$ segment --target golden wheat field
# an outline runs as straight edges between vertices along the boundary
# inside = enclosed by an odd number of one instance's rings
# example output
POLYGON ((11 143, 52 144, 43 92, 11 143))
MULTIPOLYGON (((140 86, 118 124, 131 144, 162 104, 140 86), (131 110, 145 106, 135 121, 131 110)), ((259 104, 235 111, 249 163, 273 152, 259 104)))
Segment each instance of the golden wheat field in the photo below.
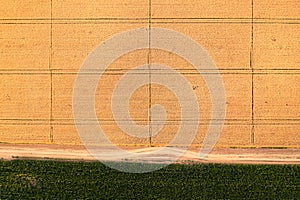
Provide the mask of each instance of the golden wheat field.
MULTIPOLYGON (((134 50, 115 59, 103 72, 95 91, 95 112, 99 125, 110 141, 121 146, 163 146, 168 144, 176 134, 180 125, 182 109, 177 97, 169 88, 159 84, 150 82, 140 87, 132 93, 128 106, 131 120, 138 125, 145 126, 151 122, 149 107, 159 104, 165 107, 167 117, 163 127, 158 133, 147 138, 133 137, 120 128, 116 122, 111 104, 114 89, 123 75, 138 66, 149 65, 150 69, 140 72, 152 76, 159 72, 177 82, 176 75, 168 73, 151 71, 151 64, 158 63, 168 66, 182 75, 192 88, 199 106, 199 126, 191 146, 200 147, 209 128, 225 122, 216 147, 300 147, 300 59, 299 55, 300 43, 300 2, 296 0, 234 0, 230 1, 168 0, 164 1, 154 0, 62 0, 0 0, 0 143, 29 143, 82 145, 74 121, 72 97, 75 83, 79 70, 89 54, 99 45, 114 35, 126 31, 143 28, 148 31, 157 28, 168 29, 184 34, 205 49, 218 70, 206 69, 200 75, 193 65, 187 60, 171 52, 151 47, 151 40, 147 48, 134 50), (226 117, 213 120, 211 94, 204 77, 212 78, 220 74, 226 94, 226 117)), ((95 76, 95 71, 86 71, 87 75, 95 76)), ((81 118, 82 124, 90 119, 81 118)), ((158 118, 157 123, 163 120, 158 118)), ((188 125, 183 128, 189 129, 188 125)))

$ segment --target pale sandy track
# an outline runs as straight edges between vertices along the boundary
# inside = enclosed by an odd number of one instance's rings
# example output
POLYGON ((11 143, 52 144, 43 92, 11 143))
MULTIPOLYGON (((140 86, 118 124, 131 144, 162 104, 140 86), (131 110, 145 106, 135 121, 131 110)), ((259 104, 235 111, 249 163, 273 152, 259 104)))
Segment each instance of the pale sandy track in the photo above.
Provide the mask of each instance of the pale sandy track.
MULTIPOLYGON (((185 153, 183 157, 180 158, 179 162, 186 162, 191 163, 189 161, 201 163, 240 163, 263 164, 300 164, 300 149, 253 149, 249 148, 239 149, 218 148, 213 150, 206 158, 199 159, 198 156, 199 149, 191 149, 185 153)), ((87 151, 84 146, 57 145, 35 144, 0 144, 0 158, 5 160, 18 159, 52 159, 75 160, 88 160, 86 161, 96 160, 87 151)), ((148 148, 138 149, 128 148, 129 151, 140 152, 146 152, 156 148, 148 148)), ((163 162, 166 158, 156 158, 156 161, 163 162)), ((180 151, 175 147, 173 153, 180 151)))

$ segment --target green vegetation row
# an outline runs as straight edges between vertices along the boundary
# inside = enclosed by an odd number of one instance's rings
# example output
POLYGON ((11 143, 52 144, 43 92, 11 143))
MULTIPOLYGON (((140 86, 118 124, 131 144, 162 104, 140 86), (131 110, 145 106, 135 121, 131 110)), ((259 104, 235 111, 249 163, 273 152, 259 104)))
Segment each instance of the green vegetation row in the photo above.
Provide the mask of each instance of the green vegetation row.
POLYGON ((142 174, 135 174, 123 173, 109 168, 99 162, 72 162, 50 161, 17 160, 13 161, 0 161, 0 199, 114 199, 267 199, 300 199, 300 165, 234 165, 212 164, 194 164, 186 165, 174 164, 160 170, 154 172, 142 174))

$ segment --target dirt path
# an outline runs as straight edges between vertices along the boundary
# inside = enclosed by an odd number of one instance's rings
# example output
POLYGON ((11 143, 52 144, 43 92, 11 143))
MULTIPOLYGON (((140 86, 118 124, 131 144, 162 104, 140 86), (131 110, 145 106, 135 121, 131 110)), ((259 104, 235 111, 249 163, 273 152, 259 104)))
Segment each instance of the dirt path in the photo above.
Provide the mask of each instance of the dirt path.
MULTIPOLYGON (((218 148, 220 149, 215 149, 205 158, 199 159, 198 155, 199 149, 191 149, 184 154, 179 160, 179 162, 185 162, 190 161, 202 163, 241 163, 264 164, 300 164, 300 149, 238 149, 218 148)), ((0 158, 5 160, 18 159, 52 159, 75 160, 97 160, 92 156, 91 156, 84 146, 51 145, 41 144, 0 144, 0 158)), ((142 152, 148 152, 154 150, 156 148, 144 148, 142 152)), ((166 157, 154 158, 159 161, 165 161, 166 157)), ((129 149, 127 150, 137 152, 141 149, 129 149)))

